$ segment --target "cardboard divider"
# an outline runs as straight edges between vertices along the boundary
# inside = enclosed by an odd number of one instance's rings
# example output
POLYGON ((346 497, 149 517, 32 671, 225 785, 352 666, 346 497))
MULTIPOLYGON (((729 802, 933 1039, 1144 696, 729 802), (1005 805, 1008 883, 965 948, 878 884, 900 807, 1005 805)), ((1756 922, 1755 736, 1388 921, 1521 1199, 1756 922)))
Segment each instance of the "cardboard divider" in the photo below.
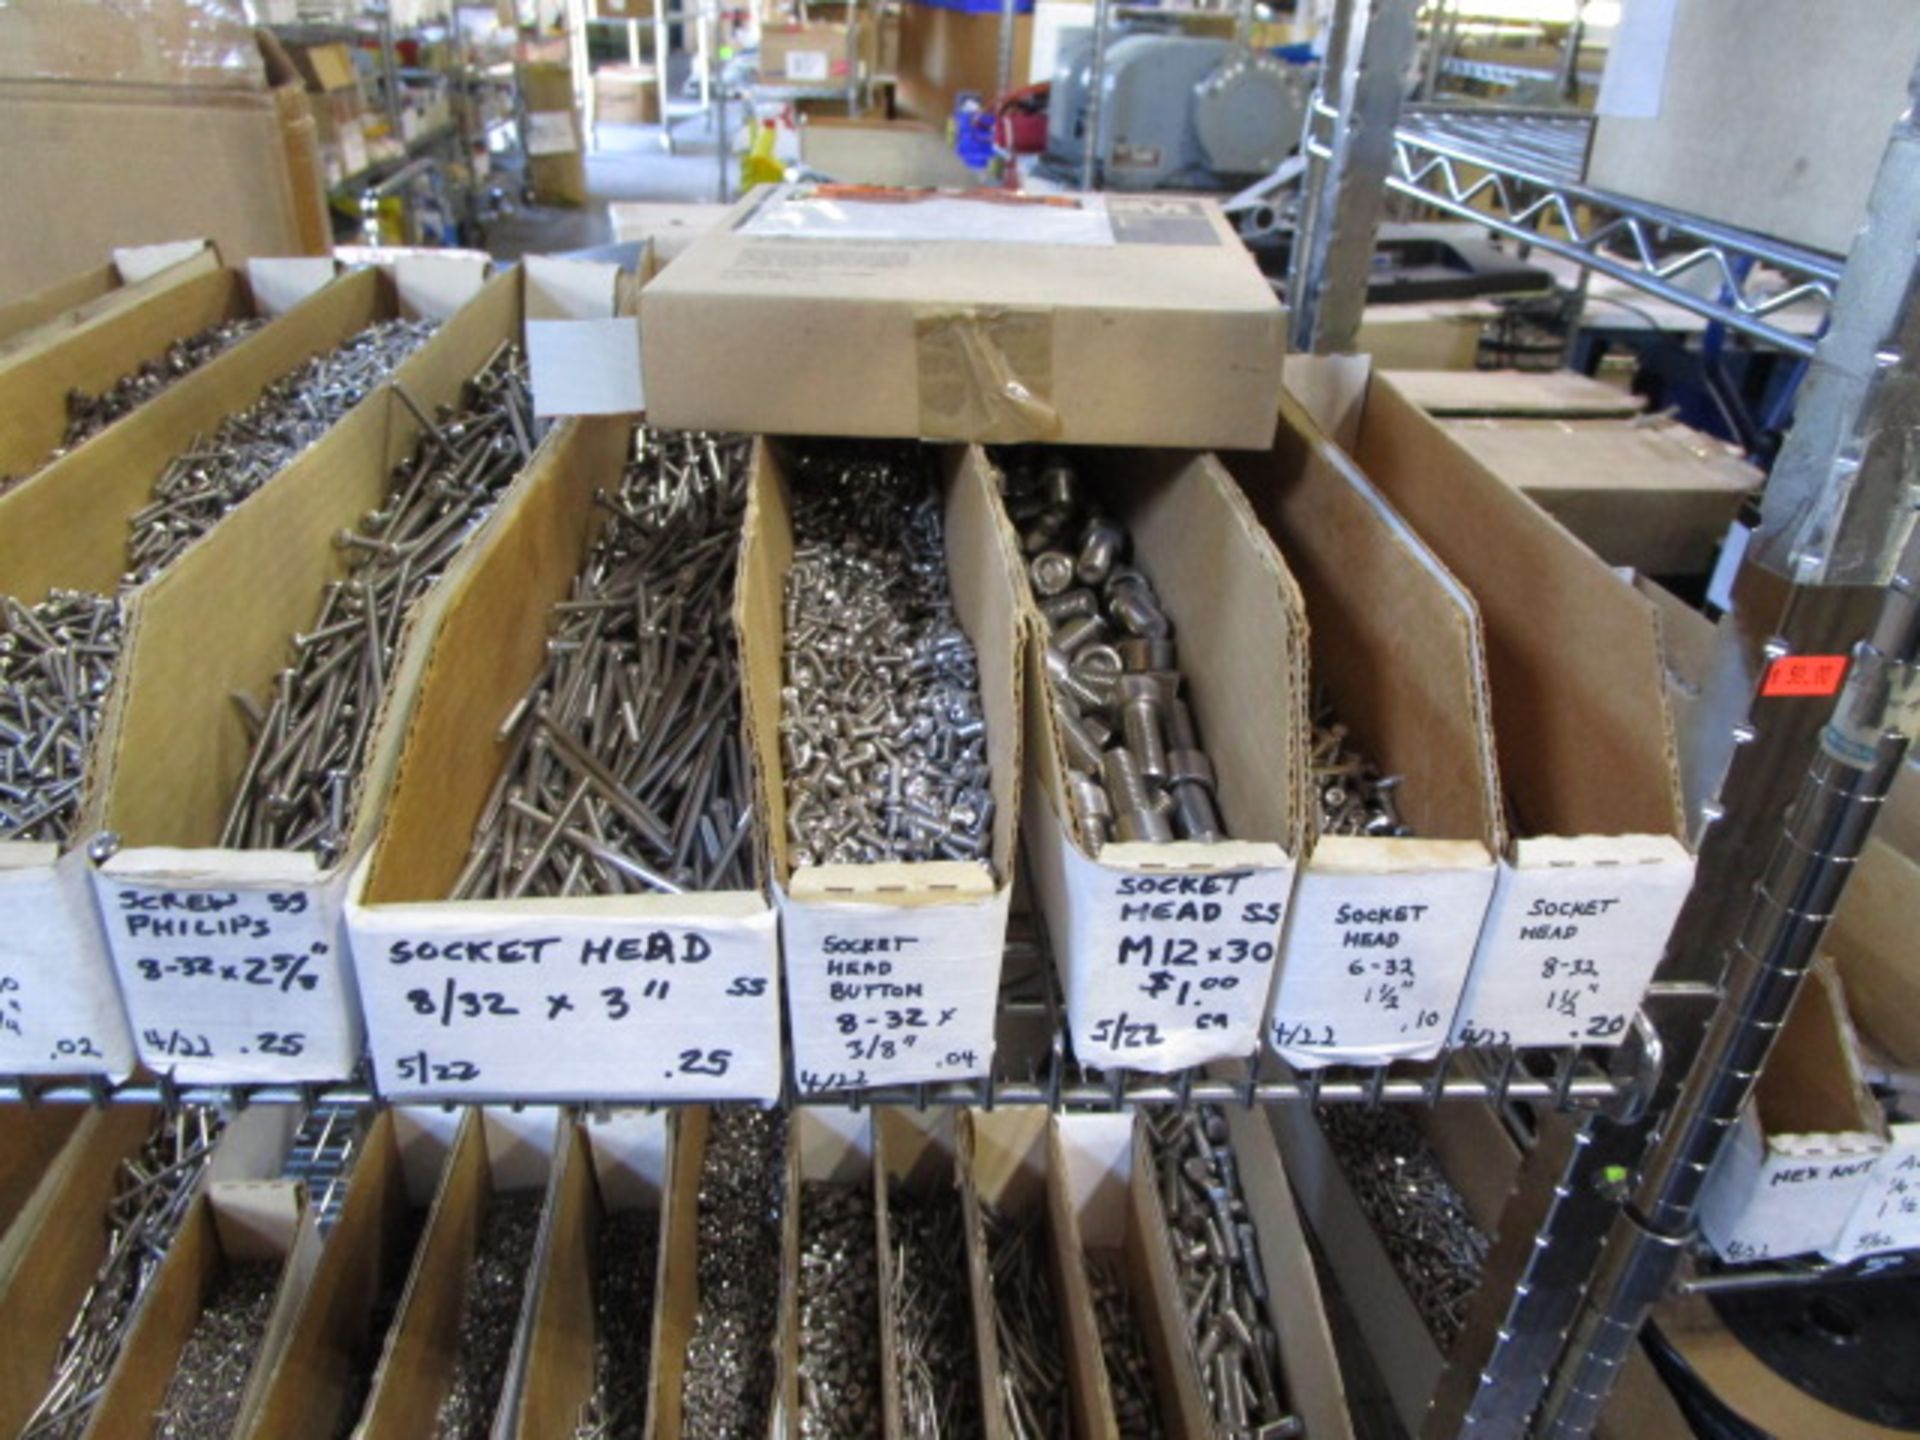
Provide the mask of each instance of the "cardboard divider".
POLYGON ((0 361, 24 350, 30 350, 138 305, 156 292, 220 267, 219 251, 209 243, 198 243, 194 254, 146 275, 133 266, 131 275, 111 260, 0 304, 0 361))
POLYGON ((466 1292, 488 1207, 501 1195, 535 1190, 543 1196, 542 1230, 528 1259, 529 1283, 523 1297, 509 1372, 503 1383, 496 1416, 511 1415, 519 1404, 517 1379, 534 1295, 534 1284, 552 1210, 551 1185, 570 1121, 552 1107, 529 1107, 522 1112, 466 1108, 444 1166, 422 1238, 355 1440, 413 1440, 431 1433, 451 1380, 466 1292))
POLYGON ((113 1106, 86 1114, 65 1148, 44 1203, 6 1238, 10 1262, 0 1272, 0 1332, 7 1340, 0 1348, 0 1433, 18 1434, 46 1391, 63 1338, 106 1253, 108 1238, 105 1219, 120 1162, 141 1150, 160 1112, 154 1106, 113 1106))
MULTIPOLYGON (((571 1436, 594 1389, 598 1338, 596 1302, 602 1265, 601 1226, 606 1215, 637 1209, 658 1214, 665 1185, 668 1121, 664 1113, 633 1112, 612 1114, 603 1121, 564 1125, 553 1185, 549 1236, 528 1313, 522 1386, 511 1422, 511 1434, 529 1436, 571 1436)), ((654 1279, 656 1310, 662 1272, 657 1264, 654 1279)))
POLYGON ((1063 743, 1057 730, 1044 660, 1049 627, 1021 578, 1028 642, 1025 733, 1031 794, 1022 822, 1036 890, 1061 977, 1074 1053, 1083 1064, 1164 1072, 1251 1053, 1258 1047, 1297 863, 1305 843, 1306 625, 1299 588, 1241 492, 1215 457, 1187 452, 1066 451, 1084 490, 1128 531, 1136 565, 1152 583, 1172 624, 1186 696, 1217 777, 1216 792, 1227 841, 1109 842, 1093 854, 1072 816, 1063 743))
MULTIPOLYGON (((1489 901, 1504 837, 1479 613, 1471 598, 1290 399, 1272 451, 1222 456, 1301 585, 1305 596, 1314 682, 1359 753, 1404 782, 1395 793, 1412 837, 1315 835, 1293 897, 1267 1029, 1268 1043, 1295 1068, 1433 1057, 1448 1040, 1489 901)), ((1318 811, 1315 780, 1309 770, 1306 804, 1318 811)))
POLYGON ((1148 1249, 1137 1227, 1138 1211, 1132 1179, 1136 1163, 1136 1121, 1131 1111, 1111 1114, 1060 1112, 1050 1125, 1047 1191, 1053 1245, 1061 1268, 1061 1287, 1076 1436, 1118 1440, 1113 1387, 1107 1368, 1086 1265, 1095 1256, 1112 1260, 1123 1278, 1154 1376, 1155 1401, 1165 1430, 1176 1413, 1175 1332, 1153 1308, 1148 1249))
POLYGON ((559 426, 454 580, 427 658, 378 835, 350 887, 346 916, 376 1075, 385 1094, 583 1099, 772 1098, 782 1081, 777 926, 771 902, 756 891, 447 901, 500 770, 514 758, 499 730, 545 664, 550 605, 566 598, 605 517, 594 494, 616 489, 630 450, 631 421, 593 416, 559 426), (501 998, 488 1013, 464 1017, 453 1004, 418 1006, 418 994, 438 998, 469 983, 501 998), (462 956, 478 962, 473 971, 423 962, 462 956), (488 964, 512 956, 531 963, 488 964))
POLYGON ((991 1068, 1001 965, 1011 893, 1020 786, 1022 645, 1016 562, 997 516, 993 477, 977 452, 951 446, 939 452, 944 539, 956 614, 977 655, 994 810, 989 861, 792 865, 788 841, 786 783, 780 740, 785 631, 784 591, 793 549, 791 486, 779 444, 758 446, 751 481, 736 622, 744 671, 744 701, 780 909, 790 1029, 798 1087, 806 1092, 983 1075, 991 1068))
MULTIPOLYGON (((803 1414, 799 1373, 800 1339, 801 1215, 806 1184, 822 1182, 872 1189, 874 1164, 873 1112, 830 1106, 811 1106, 792 1109, 789 1129, 787 1199, 783 1221, 781 1309, 778 1331, 780 1364, 773 1425, 778 1435, 799 1435, 803 1414)), ((881 1325, 879 1313, 871 1319, 876 1333, 881 1325)))
POLYGON ((68 1143, 86 1114, 78 1107, 44 1107, 8 1106, 0 1109, 0 1277, 6 1273, 9 1235, 16 1223, 30 1225, 56 1183, 62 1157, 68 1153, 68 1143))
MULTIPOLYGON (((894 1292, 891 1208, 895 1193, 927 1195, 939 1189, 964 1186, 957 1153, 956 1115, 939 1107, 925 1112, 882 1107, 873 1112, 873 1173, 880 1266, 883 1433, 891 1440, 908 1434, 903 1427, 899 1375, 895 1360, 901 1351, 895 1333, 893 1309, 886 1299, 894 1292)), ((977 1247, 970 1247, 967 1270, 971 1309, 978 1330, 980 1307, 977 1247)), ((981 1416, 998 1415, 997 1393, 984 1388, 987 1373, 982 1369, 981 1416)), ((976 1356, 981 1336, 975 1335, 976 1356)))
POLYGON ((1300 357, 1288 363, 1288 387, 1474 597, 1484 618, 1494 731, 1510 836, 1454 1030, 1455 1043, 1537 1046, 1618 1044, 1625 1036, 1693 879, 1694 860, 1687 844, 1656 617, 1644 598, 1528 499, 1501 482, 1361 358, 1300 357))
POLYGON ((1104 1368, 1079 1255, 1063 1245, 1052 1200, 1052 1116, 1044 1106, 961 1111, 957 1124, 957 1146, 968 1241, 978 1358, 983 1394, 989 1397, 985 1428, 989 1440, 1004 1440, 1013 1433, 1002 1398, 1008 1366, 1001 1353, 996 1323, 990 1246, 985 1217, 989 1209, 1017 1222, 1037 1209, 1045 1211, 1048 1269, 1063 1330, 1057 1338, 1066 1370, 1069 1393, 1067 1410, 1073 1434, 1083 1440, 1113 1433, 1102 1426, 1092 1398, 1103 1394, 1104 1368), (1090 1349, 1075 1342, 1093 1335, 1090 1349))
MULTIPOLYGON (((1273 1132, 1264 1108, 1221 1107, 1269 1292, 1274 1298, 1269 1311, 1279 1341, 1281 1377, 1288 1406, 1314 1440, 1353 1440, 1352 1421, 1313 1262, 1273 1132)), ((1185 1323, 1186 1302, 1179 1286, 1168 1242, 1167 1222, 1143 1115, 1135 1134, 1130 1196, 1149 1292, 1153 1299, 1158 1337, 1149 1343, 1163 1348, 1172 1373, 1176 1411, 1172 1428, 1194 1437, 1227 1436, 1211 1415, 1202 1384, 1197 1342, 1185 1323)))
MULTIPOLYGON (((394 469, 411 455, 424 430, 411 407, 387 386, 353 411, 153 583, 139 591, 129 613, 123 668, 104 717, 96 773, 95 827, 118 834, 123 846, 94 876, 107 940, 145 1064, 191 1083, 338 1080, 351 1075, 362 1051, 362 1028, 341 915, 349 873, 376 833, 408 714, 450 587, 515 494, 511 488, 436 584, 414 603, 395 641, 397 657, 348 802, 347 843, 340 861, 323 870, 311 851, 227 849, 218 844, 226 814, 246 773, 253 740, 233 694, 266 697, 289 658, 291 638, 310 624, 325 586, 353 573, 334 536, 386 501, 394 469)), ((496 282, 408 360, 396 380, 424 412, 457 401, 467 381, 520 332, 515 292, 496 282)))
MULTIPOLYGON (((423 1216, 434 1189, 411 1187, 398 1135, 411 1128, 404 1112, 381 1111, 361 1143, 337 1220, 327 1236, 310 1282, 291 1319, 288 1337, 251 1421, 243 1433, 264 1440, 332 1440, 351 1419, 343 1411, 366 1397, 352 1392, 348 1383, 355 1368, 377 1357, 386 1335, 374 1332, 380 1296, 400 1289, 415 1259, 416 1215, 423 1216)), ((449 1147, 443 1137, 433 1148, 435 1160, 443 1161, 449 1147)))
POLYGON ((229 1200, 217 1189, 206 1189, 194 1200, 139 1305, 139 1309, 83 1436, 88 1440, 129 1440, 158 1433, 158 1412, 179 1365, 183 1350, 216 1286, 233 1265, 272 1262, 281 1270, 267 1330, 249 1371, 237 1413, 243 1422, 255 1407, 276 1363, 275 1333, 285 1334, 283 1316, 301 1301, 301 1288, 286 1264, 302 1231, 304 1197, 297 1181, 260 1182, 244 1200, 229 1200))

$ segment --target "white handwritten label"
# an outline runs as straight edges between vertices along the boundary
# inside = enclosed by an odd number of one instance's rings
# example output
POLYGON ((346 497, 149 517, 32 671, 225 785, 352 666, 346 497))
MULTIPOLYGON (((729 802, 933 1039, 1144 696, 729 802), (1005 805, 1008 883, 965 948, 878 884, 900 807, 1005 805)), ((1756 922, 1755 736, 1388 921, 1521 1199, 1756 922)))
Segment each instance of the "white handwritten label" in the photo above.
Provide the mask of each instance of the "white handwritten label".
POLYGON ((984 899, 917 905, 780 900, 783 947, 787 967, 792 1044, 798 1085, 806 1093, 979 1076, 990 1070, 1010 893, 1004 885, 984 899))
POLYGON ((1719 1257, 1733 1263, 1827 1251, 1836 1245, 1860 1197, 1867 1191, 1883 1147, 1877 1137, 1857 1134, 1760 1138, 1758 1123, 1749 1109, 1703 1192, 1700 1215, 1703 1234, 1719 1257))
POLYGON ((1526 864, 1528 849, 1545 859, 1561 841, 1522 841, 1522 864, 1501 861, 1490 907, 1453 1032, 1460 1045, 1603 1046, 1621 1043, 1664 951, 1669 935, 1692 882, 1693 860, 1677 842, 1652 836, 1620 839, 1621 863, 1526 864))
POLYGON ((1124 868, 1090 860, 1075 847, 1044 796, 1029 808, 1026 832, 1065 998, 1075 1056, 1082 1064, 1163 1072, 1249 1054, 1258 1046, 1294 876, 1293 862, 1278 845, 1231 841, 1216 846, 1165 845, 1166 866, 1124 868), (1181 857, 1205 850, 1216 860, 1204 868, 1178 869, 1181 857))
POLYGON ((1890 1148, 1880 1156, 1853 1210, 1837 1246, 1828 1252, 1836 1260, 1849 1261, 1865 1256, 1920 1247, 1920 1122, 1889 1126, 1890 1148))
POLYGON ((344 876, 293 875, 279 854, 262 858, 279 865, 280 873, 231 880, 191 873, 182 851, 133 851, 117 856, 95 876, 101 914, 141 1059, 147 1066, 187 1084, 335 1081, 351 1076, 361 1050, 361 1032, 340 922, 344 876))
POLYGON ((573 153, 579 148, 574 129, 574 118, 570 111, 534 112, 527 114, 524 137, 525 152, 530 157, 537 157, 573 153))
POLYGON ((377 1082, 384 1095, 468 1100, 499 1097, 575 1100, 770 1099, 781 1090, 780 1003, 775 917, 756 901, 727 913, 641 913, 646 899, 586 901, 594 913, 556 913, 553 901, 350 907, 349 924, 377 1082))
POLYGON ((1269 1045, 1294 1068, 1431 1058, 1444 1047, 1458 1007, 1495 878, 1490 856, 1482 864, 1455 869, 1389 873, 1343 873, 1309 866, 1301 872, 1288 922, 1267 1036, 1269 1045))
POLYGON ((831 70, 828 52, 821 50, 796 50, 788 53, 785 58, 785 78, 789 81, 799 83, 814 83, 826 81, 831 70))
POLYGON ((85 854, 79 850, 57 858, 52 844, 0 843, 0 943, 0 1074, 100 1074, 124 1080, 134 1069, 135 1054, 93 898, 85 854))

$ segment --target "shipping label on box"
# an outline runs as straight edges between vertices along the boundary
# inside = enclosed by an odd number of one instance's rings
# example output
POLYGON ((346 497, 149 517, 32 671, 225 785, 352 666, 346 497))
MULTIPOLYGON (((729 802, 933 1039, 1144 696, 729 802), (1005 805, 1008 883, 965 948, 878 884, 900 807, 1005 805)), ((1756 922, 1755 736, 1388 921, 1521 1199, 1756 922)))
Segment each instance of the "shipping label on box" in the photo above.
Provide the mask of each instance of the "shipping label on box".
POLYGON ((383 1094, 454 1099, 521 1096, 574 1100, 772 1099, 781 1089, 780 996, 774 914, 751 894, 464 903, 351 905, 348 919, 377 1080, 383 1094))
POLYGON ((1826 1252, 1833 1259, 1844 1263, 1869 1255, 1920 1248, 1920 1122, 1889 1125, 1889 1145, 1876 1162, 1837 1243, 1826 1252))
POLYGON ((528 156, 533 157, 574 153, 579 147, 575 132, 572 111, 530 111, 526 123, 525 148, 528 156))
POLYGON ((60 857, 51 843, 0 842, 0 914, 6 915, 5 936, 0 942, 0 1074, 98 1074, 124 1080, 134 1068, 134 1049, 87 874, 85 853, 77 850, 60 857))
POLYGON ((141 1059, 150 1068, 190 1084, 333 1081, 352 1075, 360 1053, 362 1028, 340 920, 345 874, 322 872, 310 855, 152 848, 122 850, 94 873, 101 914, 141 1059))
POLYGON ((1108 845, 1101 853, 1113 860, 1090 860, 1078 850, 1043 794, 1029 806, 1024 830, 1060 971, 1076 1058, 1083 1064, 1164 1072, 1252 1052, 1257 1047, 1294 876, 1294 864, 1278 844, 1228 841, 1206 845, 1108 845), (1206 864, 1182 868, 1181 852, 1205 848, 1206 864))
POLYGON ((1679 841, 1665 836, 1532 838, 1517 842, 1515 859, 1503 859, 1453 1034, 1457 1044, 1522 1046, 1611 1045, 1624 1040, 1692 883, 1695 861, 1679 841))
POLYGON ((819 867, 800 872, 808 898, 781 894, 781 929, 787 968, 797 1084, 803 1093, 961 1078, 988 1073, 994 1049, 1000 969, 1011 895, 1010 886, 995 887, 982 866, 961 862, 937 862, 911 867, 924 891, 940 886, 943 871, 963 871, 973 898, 917 904, 842 902, 817 898, 841 867, 819 867))
POLYGON ((1329 837, 1321 839, 1296 888, 1267 1033, 1269 1045, 1294 1068, 1433 1058, 1447 1043, 1494 884, 1494 864, 1485 847, 1469 842, 1398 842, 1358 837, 1329 837), (1400 844, 1465 852, 1460 867, 1367 873, 1339 868, 1340 855, 1363 856, 1365 848, 1400 844))
POLYGON ((1869 1191, 1873 1174, 1886 1142, 1867 1133, 1765 1135, 1752 1105, 1747 1106, 1703 1192, 1700 1212, 1702 1233, 1720 1258, 1736 1263, 1828 1251, 1835 1247, 1862 1197, 1869 1191))

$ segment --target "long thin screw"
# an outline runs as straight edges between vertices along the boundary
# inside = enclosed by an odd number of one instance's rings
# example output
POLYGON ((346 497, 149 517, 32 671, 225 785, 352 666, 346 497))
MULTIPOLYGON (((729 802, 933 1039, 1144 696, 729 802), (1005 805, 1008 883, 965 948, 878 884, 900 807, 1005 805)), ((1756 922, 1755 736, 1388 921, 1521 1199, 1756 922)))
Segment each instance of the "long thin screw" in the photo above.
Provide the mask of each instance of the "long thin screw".
POLYGON ((1048 1252, 1049 1234, 1043 1206, 1036 1204, 1017 1217, 990 1206, 982 1207, 999 1359, 1003 1417, 1011 1440, 1064 1440, 1068 1433, 1067 1376, 1062 1345, 1062 1324, 1048 1252))
POLYGON ((573 1434, 573 1440, 639 1440, 644 1433, 651 1369, 651 1336, 658 1254, 659 1216, 652 1211, 628 1210, 605 1212, 599 1230, 593 1288, 596 1320, 594 1389, 573 1434))
POLYGON ((940 1185, 922 1192, 896 1188, 890 1193, 891 1273, 887 1302, 893 1314, 895 1350, 888 1360, 894 1367, 903 1435, 908 1440, 977 1440, 985 1435, 973 1323, 966 1280, 967 1263, 963 1213, 958 1190, 940 1185))
POLYGON ((1312 744, 1309 758, 1310 776, 1317 802, 1319 834, 1407 838, 1415 832, 1402 819, 1399 803, 1401 777, 1384 773, 1355 746, 1347 726, 1338 720, 1324 695, 1316 697, 1312 744))
POLYGON ((63 846, 70 840, 82 801, 88 756, 99 726, 123 638, 123 613, 118 600, 77 591, 57 590, 31 607, 9 597, 0 597, 0 840, 50 841, 63 846))
POLYGON ((1165 1433, 1161 1423, 1156 1387, 1140 1318, 1120 1262, 1114 1256, 1087 1254, 1086 1268, 1119 1440, 1163 1440, 1165 1433))

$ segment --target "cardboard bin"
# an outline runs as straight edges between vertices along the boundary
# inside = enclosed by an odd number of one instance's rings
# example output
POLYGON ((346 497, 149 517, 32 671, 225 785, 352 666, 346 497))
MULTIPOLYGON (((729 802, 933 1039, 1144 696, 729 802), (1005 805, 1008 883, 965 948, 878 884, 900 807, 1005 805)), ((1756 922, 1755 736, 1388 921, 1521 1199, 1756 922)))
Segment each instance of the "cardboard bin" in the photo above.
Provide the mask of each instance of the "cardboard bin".
POLYGON ((87 1440, 133 1440, 158 1434, 158 1413, 204 1306, 229 1269, 243 1264, 264 1263, 278 1267, 272 1308, 244 1383, 233 1433, 245 1433, 277 1365, 319 1249, 318 1229, 302 1226, 306 1198, 298 1181, 266 1180, 208 1187, 194 1200, 144 1296, 83 1437, 87 1440))
POLYGON ((1082 1064, 1168 1072, 1257 1049, 1305 829, 1306 623, 1296 582, 1239 489, 1214 456, 1179 452, 1080 452, 1072 456, 1084 493, 1114 517, 1131 537, 1133 563, 1150 579, 1173 626, 1185 696, 1217 777, 1216 794, 1227 841, 1108 842, 1094 853, 1069 804, 1068 769, 1045 667, 1047 623, 1020 577, 1028 633, 1026 732, 1030 799, 1022 818, 1034 886, 1061 978, 1074 1054, 1082 1064))
POLYGON ((957 617, 977 655, 994 809, 989 860, 793 865, 788 846, 786 783, 781 741, 785 588, 793 551, 792 496, 780 446, 762 442, 750 485, 738 610, 747 717, 779 904, 790 1032, 798 1087, 809 1092, 982 1075, 992 1066, 1000 974, 1013 875, 1020 783, 1021 626, 1015 572, 997 516, 992 474, 977 455, 955 446, 941 453, 944 540, 957 617))
POLYGON ((1447 1042, 1494 885, 1494 860, 1504 842, 1480 618, 1476 604, 1345 457, 1288 401, 1272 452, 1223 456, 1305 592, 1312 679, 1359 753, 1404 782, 1395 793, 1412 837, 1317 835, 1318 786, 1309 763, 1305 794, 1311 847, 1293 895, 1267 1029, 1268 1044, 1294 1068, 1434 1057, 1447 1042))
POLYGON ((773 1098, 782 1082, 777 927, 772 903, 759 891, 491 900, 446 900, 467 860, 475 827, 513 754, 498 736, 545 662, 551 604, 566 599, 605 517, 595 493, 616 489, 633 444, 630 419, 590 418, 558 428, 525 479, 522 499, 502 509, 491 536, 470 550, 471 565, 449 588, 444 615, 423 666, 419 699, 398 756, 393 793, 367 861, 354 878, 346 915, 377 1080, 387 1094, 556 1099, 773 1098), (488 1013, 465 1015, 446 995, 469 985, 499 998, 488 1013))
POLYGON ((194 240, 120 250, 102 264, 62 278, 0 303, 0 361, 24 349, 46 344, 147 300, 156 292, 219 267, 219 253, 206 241, 194 240))
MULTIPOLYGON (((347 844, 339 862, 323 870, 312 851, 228 849, 219 844, 226 814, 246 772, 253 740, 232 693, 266 696, 288 660, 290 637, 309 625, 325 585, 352 573, 335 536, 386 501, 393 472, 425 437, 410 405, 383 387, 138 595, 130 610, 125 668, 103 733, 98 820, 123 846, 95 871, 103 924, 144 1063, 185 1082, 327 1081, 349 1077, 360 1057, 362 1034, 341 914, 349 871, 374 837, 403 729, 449 586, 437 585, 418 600, 393 641, 397 657, 347 808, 347 844)), ((457 400, 463 386, 503 344, 519 339, 518 297, 509 274, 488 288, 410 359, 400 382, 425 413, 457 400)), ((453 575, 473 556, 469 547, 449 567, 453 575)))
POLYGON ((1692 882, 1695 860, 1687 845, 1656 615, 1632 587, 1524 496, 1499 480, 1361 359, 1301 357, 1288 365, 1288 387, 1478 602, 1485 627, 1494 734, 1510 835, 1452 1038, 1459 1044, 1537 1046, 1618 1044, 1626 1035, 1692 882))
POLYGON ((1724 1260, 1734 1263, 1816 1253, 1834 1256, 1856 1208, 1888 1152, 1889 1139, 1881 1106, 1866 1085, 1841 983, 1830 960, 1820 959, 1813 967, 1766 1062, 1752 1096, 1722 1150, 1700 1198, 1700 1227, 1709 1245, 1724 1260))
POLYGON ((785 435, 828 434, 995 441, 1265 448, 1272 440, 1284 343, 1283 311, 1215 203, 1190 197, 1040 196, 1013 205, 961 192, 902 192, 868 198, 826 186, 790 185, 760 188, 740 202, 724 225, 698 237, 642 296, 649 411, 659 424, 785 435))
POLYGON ((456 1112, 460 1124, 442 1168, 424 1232, 358 1428, 355 1440, 415 1440, 434 1431, 435 1419, 448 1391, 473 1261, 489 1208, 506 1196, 538 1195, 542 1209, 494 1423, 515 1413, 526 1359, 535 1286, 550 1242, 553 1178, 571 1119, 552 1107, 531 1106, 523 1109, 465 1108, 456 1112))
MULTIPOLYGON (((798 1370, 799 1361, 801 1249, 801 1216, 805 1186, 818 1181, 872 1190, 874 1162, 873 1112, 824 1105, 794 1108, 789 1127, 787 1200, 783 1221, 781 1312, 778 1329, 780 1363, 774 1428, 783 1435, 798 1435, 805 1412, 798 1370)), ((875 1219, 875 1282, 878 1286, 878 1228, 875 1219)), ((877 1331, 881 1323, 877 1310, 871 1321, 877 1331)))
POLYGON ((288 1338, 247 1425, 237 1433, 260 1440, 332 1440, 360 1412, 394 1312, 382 1313, 382 1300, 397 1302, 414 1262, 426 1215, 454 1137, 456 1115, 395 1108, 380 1111, 360 1142, 335 1224, 323 1237, 310 1210, 305 1227, 316 1232, 297 1241, 290 1265, 307 1259, 313 1270, 288 1321, 288 1338))
MULTIPOLYGON (((564 1127, 555 1173, 549 1239, 531 1302, 523 1384, 511 1421, 514 1435, 571 1436, 594 1389, 598 1345, 597 1299, 604 1258, 601 1225, 606 1216, 637 1211, 652 1215, 658 1225, 665 1192, 671 1128, 665 1111, 611 1111, 564 1127)), ((656 1327, 665 1247, 660 1246, 653 1281, 656 1327)))

